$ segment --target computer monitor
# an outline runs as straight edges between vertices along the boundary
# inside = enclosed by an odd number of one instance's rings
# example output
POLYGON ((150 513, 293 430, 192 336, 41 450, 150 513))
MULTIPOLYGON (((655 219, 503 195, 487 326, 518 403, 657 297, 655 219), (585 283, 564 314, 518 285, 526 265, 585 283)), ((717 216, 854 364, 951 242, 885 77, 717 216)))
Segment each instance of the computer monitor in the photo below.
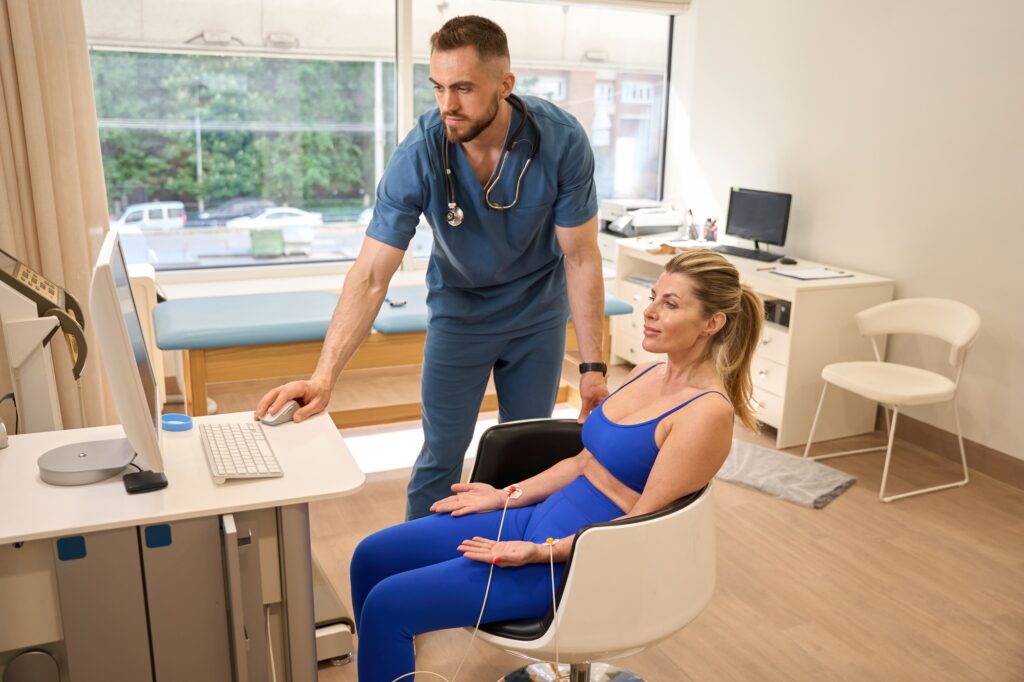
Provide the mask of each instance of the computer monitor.
POLYGON ((156 381, 131 288, 127 267, 117 232, 111 231, 106 235, 94 269, 90 291, 90 313, 119 418, 130 444, 146 465, 155 472, 162 472, 163 468, 159 439, 160 410, 156 381))
POLYGON ((125 474, 123 481, 128 492, 144 492, 166 487, 159 437, 159 405, 155 378, 134 300, 124 256, 116 232, 109 232, 104 241, 94 269, 90 290, 90 314, 117 411, 126 437, 64 444, 43 453, 37 461, 42 481, 54 485, 82 485, 97 482, 119 474, 138 457, 139 472, 125 474))
POLYGON ((746 189, 733 187, 731 190, 725 234, 729 235, 754 240, 757 247, 761 243, 783 246, 785 242, 792 197, 788 194, 746 189))

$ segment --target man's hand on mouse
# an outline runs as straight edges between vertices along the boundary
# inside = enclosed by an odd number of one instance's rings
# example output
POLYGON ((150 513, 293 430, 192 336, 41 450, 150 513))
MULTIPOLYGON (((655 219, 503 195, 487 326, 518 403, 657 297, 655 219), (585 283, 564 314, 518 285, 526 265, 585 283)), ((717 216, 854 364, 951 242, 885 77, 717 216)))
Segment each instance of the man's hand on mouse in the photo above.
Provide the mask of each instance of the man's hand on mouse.
POLYGON ((254 412, 254 420, 258 420, 268 413, 277 414, 289 400, 296 400, 303 405, 292 416, 292 421, 297 423, 324 410, 328 405, 332 387, 314 378, 309 379, 293 381, 271 390, 263 396, 254 412))

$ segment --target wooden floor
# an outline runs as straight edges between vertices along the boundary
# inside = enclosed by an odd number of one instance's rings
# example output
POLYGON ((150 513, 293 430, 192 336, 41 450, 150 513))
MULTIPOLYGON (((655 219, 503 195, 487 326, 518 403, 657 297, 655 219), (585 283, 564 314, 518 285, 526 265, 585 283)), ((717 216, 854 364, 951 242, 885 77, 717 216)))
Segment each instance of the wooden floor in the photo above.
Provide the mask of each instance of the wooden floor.
MULTIPOLYGON (((1024 492, 978 474, 966 487, 885 504, 877 501, 883 453, 830 460, 829 464, 855 475, 858 483, 823 510, 809 510, 734 484, 718 482, 715 493, 718 567, 716 592, 709 607, 688 627, 653 648, 617 663, 652 681, 721 680, 1024 680, 1024 492)), ((351 603, 347 576, 353 547, 367 533, 402 520, 407 471, 372 475, 364 489, 352 497, 312 505, 313 549, 344 601, 351 603)), ((957 470, 948 460, 910 445, 899 443, 891 474, 893 489, 954 479, 957 470)), ((417 637, 417 667, 451 675, 470 637, 459 629, 417 637)), ((460 680, 494 680, 519 665, 518 659, 477 641, 460 680)), ((356 682, 356 666, 321 667, 320 681, 356 682)), ((881 441, 881 434, 822 445, 837 450, 881 441)), ((737 436, 771 445, 770 437, 738 432, 737 436)), ((612 613, 607 627, 616 627, 612 613)))

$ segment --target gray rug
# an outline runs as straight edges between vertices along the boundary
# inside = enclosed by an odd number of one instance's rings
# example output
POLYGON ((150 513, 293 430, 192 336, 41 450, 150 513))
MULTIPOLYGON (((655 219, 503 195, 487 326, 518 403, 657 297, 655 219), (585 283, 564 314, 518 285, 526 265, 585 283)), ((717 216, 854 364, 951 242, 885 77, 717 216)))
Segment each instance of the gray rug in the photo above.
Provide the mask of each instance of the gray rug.
POLYGON ((806 507, 821 509, 856 482, 855 477, 820 463, 747 442, 734 440, 732 449, 716 477, 722 480, 742 484, 806 507))

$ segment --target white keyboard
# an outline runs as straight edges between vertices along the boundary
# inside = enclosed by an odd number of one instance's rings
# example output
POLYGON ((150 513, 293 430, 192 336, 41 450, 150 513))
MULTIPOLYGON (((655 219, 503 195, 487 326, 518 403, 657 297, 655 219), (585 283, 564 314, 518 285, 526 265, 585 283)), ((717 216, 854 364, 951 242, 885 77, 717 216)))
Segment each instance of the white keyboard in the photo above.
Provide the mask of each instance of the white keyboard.
POLYGON ((204 423, 199 425, 201 439, 211 474, 215 483, 222 484, 228 479, 260 478, 279 477, 283 474, 275 456, 267 442, 260 423, 204 423))

